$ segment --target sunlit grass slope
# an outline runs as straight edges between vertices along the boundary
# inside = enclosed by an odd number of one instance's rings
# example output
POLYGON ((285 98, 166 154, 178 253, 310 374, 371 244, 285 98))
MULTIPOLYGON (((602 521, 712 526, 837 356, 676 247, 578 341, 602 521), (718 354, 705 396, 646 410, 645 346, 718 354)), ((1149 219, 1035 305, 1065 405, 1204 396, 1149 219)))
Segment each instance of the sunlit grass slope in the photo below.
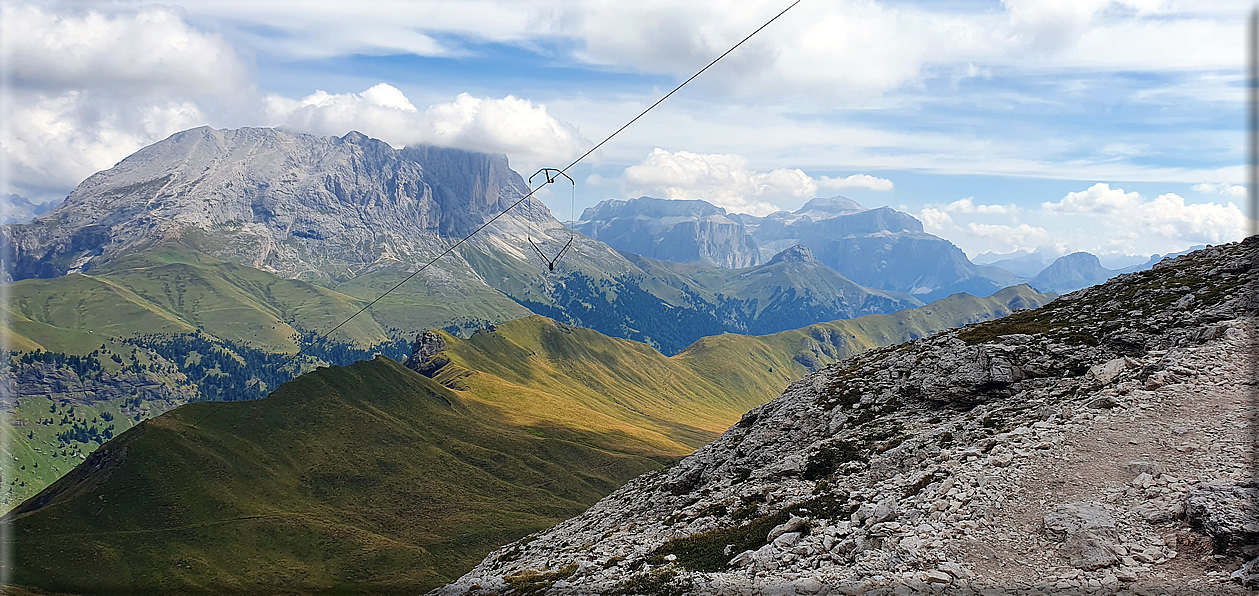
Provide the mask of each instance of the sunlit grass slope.
POLYGON ((54 591, 127 593, 202 590, 213 592, 308 592, 336 589, 419 592, 455 577, 494 547, 575 514, 629 478, 660 466, 660 461, 532 434, 504 419, 498 411, 469 400, 389 359, 380 358, 346 367, 321 369, 284 385, 263 401, 187 405, 141 424, 102 446, 84 464, 11 513, 15 583, 54 591))
MULTIPOLYGON (((296 351, 297 330, 322 331, 333 328, 403 277, 397 272, 370 273, 334 289, 234 264, 173 244, 129 255, 89 274, 72 274, 57 278, 22 280, 9 285, 9 346, 28 352, 37 348, 58 352, 84 354, 98 347, 104 338, 153 333, 189 333, 196 329, 218 338, 274 352, 296 351)), ((340 327, 331 339, 367 347, 388 340, 392 329, 412 333, 413 329, 447 325, 452 321, 515 318, 529 313, 522 306, 485 286, 429 287, 417 279, 403 291, 392 293, 371 310, 340 327)))
POLYGON ((666 357, 645 344, 606 336, 591 330, 569 326, 538 316, 515 320, 476 333, 466 340, 442 333, 448 347, 439 358, 450 361, 428 374, 474 400, 505 409, 514 422, 542 432, 597 444, 613 436, 621 448, 627 435, 647 448, 685 454, 711 440, 751 408, 779 394, 787 384, 811 370, 875 347, 889 345, 969 323, 1003 316, 1016 307, 1037 307, 1053 297, 1019 285, 985 298, 959 294, 916 309, 820 324, 760 337, 728 334, 704 338, 673 357, 666 357))
MULTIPOLYGON (((52 279, 26 279, 9 285, 10 327, 15 334, 47 350, 68 353, 86 353, 99 346, 103 338, 152 333, 189 333, 196 329, 230 341, 246 343, 270 351, 287 352, 295 350, 293 321, 308 329, 333 325, 358 310, 362 304, 358 299, 302 281, 284 279, 259 270, 232 264, 196 253, 171 249, 144 253, 112 264, 109 269, 89 274, 74 274, 52 279)), ((372 344, 386 339, 385 333, 370 317, 363 317, 346 325, 339 339, 372 344)))

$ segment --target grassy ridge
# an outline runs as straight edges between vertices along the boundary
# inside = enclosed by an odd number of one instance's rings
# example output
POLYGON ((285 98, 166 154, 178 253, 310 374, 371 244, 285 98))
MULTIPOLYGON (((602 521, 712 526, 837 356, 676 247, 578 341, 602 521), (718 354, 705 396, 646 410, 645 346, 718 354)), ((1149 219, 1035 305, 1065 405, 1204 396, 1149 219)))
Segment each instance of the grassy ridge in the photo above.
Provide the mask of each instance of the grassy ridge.
MULTIPOLYGON (((231 263, 179 246, 170 245, 113 261, 105 270, 50 279, 26 279, 9 284, 8 337, 12 349, 29 351, 40 348, 50 351, 81 354, 94 350, 105 338, 157 333, 189 333, 197 329, 215 337, 273 352, 291 353, 296 350, 299 330, 323 330, 333 328, 403 277, 397 272, 370 273, 334 288, 276 276, 267 272, 231 263)), ((489 288, 425 285, 422 278, 402 292, 393 294, 337 330, 331 339, 367 347, 390 339, 393 329, 414 330, 466 321, 503 320, 529 314, 523 307, 489 288)))
MULTIPOLYGON (((161 251, 129 258, 104 271, 90 275, 73 274, 53 279, 29 279, 11 283, 9 306, 11 331, 48 351, 86 353, 100 345, 102 338, 154 333, 188 333, 197 330, 231 341, 251 344, 270 351, 294 352, 296 331, 289 323, 301 320, 303 326, 325 324, 329 326, 353 313, 363 304, 355 298, 305 282, 283 279, 265 272, 220 261, 190 252, 161 251)), ((366 316, 345 326, 339 339, 364 343, 380 342, 387 338, 382 328, 366 316)))
POLYGON ((82 466, 12 512, 16 583, 57 591, 278 590, 306 592, 350 585, 384 591, 424 589, 454 577, 493 547, 577 513, 629 478, 661 464, 640 455, 614 453, 558 439, 538 437, 505 421, 495 410, 462 399, 458 394, 385 358, 345 367, 322 369, 282 386, 266 400, 229 403, 195 429, 188 426, 219 404, 189 404, 140 425, 102 447, 82 466))

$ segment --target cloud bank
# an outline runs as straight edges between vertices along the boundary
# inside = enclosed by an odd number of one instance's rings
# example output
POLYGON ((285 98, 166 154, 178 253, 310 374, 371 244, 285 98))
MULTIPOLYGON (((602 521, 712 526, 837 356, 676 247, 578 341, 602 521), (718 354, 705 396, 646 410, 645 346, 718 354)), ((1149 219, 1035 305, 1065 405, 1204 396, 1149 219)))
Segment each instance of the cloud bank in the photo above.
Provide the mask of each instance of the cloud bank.
MULTIPOLYGON (((919 214, 927 230, 951 239, 971 255, 986 252, 1041 251, 1054 256, 1081 249, 1101 255, 1127 254, 1145 255, 1178 251, 1200 244, 1217 244, 1238 241, 1248 236, 1252 223, 1234 201, 1190 201, 1177 193, 1161 193, 1152 198, 1105 183, 1097 183, 1083 190, 1069 192, 1059 200, 1042 202, 1038 210, 1008 209, 1004 210, 982 209, 970 199, 963 199, 941 207, 926 207, 919 214)), ((1216 194, 1229 194, 1231 187, 1224 185, 1216 194)))
POLYGON ((657 147, 641 162, 625 169, 622 179, 629 195, 642 194, 664 198, 687 199, 702 199, 735 213, 744 213, 761 216, 784 209, 783 205, 794 204, 818 196, 819 188, 864 188, 872 190, 891 190, 893 185, 890 180, 862 174, 839 178, 824 177, 816 179, 799 169, 785 167, 762 172, 752 169, 746 157, 730 154, 701 154, 684 151, 671 152, 657 147))
POLYGON ((533 163, 555 163, 575 157, 578 151, 590 144, 574 127, 551 116, 546 107, 511 95, 501 98, 478 98, 466 93, 459 94, 452 102, 432 105, 421 112, 399 89, 384 83, 380 83, 360 93, 330 94, 321 90, 298 100, 271 94, 263 100, 267 124, 319 135, 342 135, 351 130, 357 130, 398 147, 408 144, 424 143, 478 151, 501 153, 533 163))

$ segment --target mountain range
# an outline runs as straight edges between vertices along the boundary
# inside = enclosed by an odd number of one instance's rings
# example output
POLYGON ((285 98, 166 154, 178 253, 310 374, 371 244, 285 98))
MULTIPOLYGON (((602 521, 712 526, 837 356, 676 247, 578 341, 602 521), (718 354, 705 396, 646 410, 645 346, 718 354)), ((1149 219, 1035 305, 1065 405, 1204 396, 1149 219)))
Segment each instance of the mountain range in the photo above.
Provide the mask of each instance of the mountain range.
POLYGON ((626 200, 609 199, 585 210, 574 228, 621 251, 675 263, 737 268, 766 262, 780 251, 796 246, 806 247, 824 265, 856 283, 929 301, 959 291, 981 296, 1001 288, 1025 282, 1042 291, 1063 293, 1098 284, 1116 275, 1148 269, 1162 259, 1186 254, 1203 246, 1167 255, 1152 255, 1145 262, 1112 270, 1102 266, 1098 257, 1081 251, 1047 261, 1041 252, 1024 252, 1007 255, 984 253, 973 261, 948 241, 924 232, 921 222, 909 214, 886 207, 868 209, 846 197, 814 198, 794 212, 781 211, 762 217, 730 213, 703 200, 671 200, 643 197, 626 200))
MULTIPOLYGON (((531 254, 530 242, 565 243, 570 234, 538 201, 526 200, 398 290, 376 299, 453 243, 529 191, 504 156, 422 146, 397 149, 359 133, 323 138, 271 129, 220 130, 204 127, 177 133, 86 179, 61 205, 27 223, 0 227, 0 259, 7 282, 6 337, 13 354, 6 376, 5 408, 31 423, 6 453, 40 466, 7 487, 2 506, 14 506, 62 475, 112 436, 186 402, 257 399, 300 373, 320 366, 348 364, 381 353, 401 359, 415 331, 436 328, 459 335, 537 313, 567 324, 647 343, 669 356, 707 337, 728 333, 766 335, 830 321, 923 306, 918 296, 860 286, 819 261, 807 247, 795 244, 740 269, 676 264, 618 250, 578 233, 573 248, 552 273, 531 254)), ((824 352, 799 357, 810 366, 825 360, 824 352)))
MULTIPOLYGON (((205 127, 177 133, 86 179, 59 207, 29 223, 0 228, 4 275, 17 286, 49 280, 35 292, 73 292, 60 286, 118 275, 155 276, 151 266, 188 269, 202 262, 225 262, 309 284, 312 292, 332 292, 346 304, 363 304, 396 284, 528 192, 526 182, 508 167, 506 157, 418 145, 399 150, 355 132, 339 137, 318 137, 269 129, 218 130, 205 127)), ((843 316, 892 311, 923 303, 915 297, 857 287, 844 280, 853 302, 835 303, 832 296, 809 294, 772 275, 759 275, 763 286, 742 295, 727 284, 717 291, 661 267, 647 273, 626 255, 580 233, 553 273, 532 253, 531 241, 555 253, 571 236, 540 202, 529 198, 425 270, 404 290, 379 301, 359 327, 410 330, 461 324, 473 326, 504 321, 533 312, 619 336, 648 342, 671 354, 701 337, 723 332, 762 333, 785 330, 843 316)), ((344 329, 335 339, 354 342, 381 340, 381 332, 344 329)), ((284 316, 286 325, 319 331, 327 323, 284 316)), ((57 326, 43 314, 24 309, 20 316, 57 326)), ((156 304, 180 290, 167 288, 156 304)))
MULTIPOLYGON (((953 502, 927 508, 916 493, 951 496, 938 482, 1005 440, 994 429, 1033 435, 1094 408, 1094 390, 1123 375, 1149 383, 1191 370, 1179 347, 1239 340, 1254 243, 1159 261, 1063 300, 1021 284, 1027 277, 972 261, 908 214, 835 197, 764 217, 730 214, 704 201, 612 200, 585 211, 574 236, 536 200, 503 156, 423 146, 398 149, 360 134, 321 138, 271 129, 202 129, 174 134, 84 181, 60 206, 28 222, 0 227, 8 346, 2 402, 12 429, 1 539, 17 584, 54 592, 408 592, 439 587, 482 563, 452 591, 647 593, 714 585, 705 573, 747 568, 768 588, 810 592, 797 573, 839 560, 922 582, 958 570, 893 549, 903 527, 879 526, 904 506, 930 512, 904 518, 920 545, 952 535, 921 520, 952 522, 953 502), (552 272, 528 244, 555 251, 571 238, 574 246, 552 272), (813 548, 843 534, 859 546, 813 548), (486 554, 531 532, 542 532, 483 559, 486 554), (591 513, 554 526, 605 498, 591 513), (969 450, 947 465, 952 446, 969 450), (414 282, 385 294, 422 267, 414 282)), ((1117 275, 1083 252, 1061 258, 1031 277, 1038 288, 1072 289, 1117 275)), ((1103 396, 1126 408, 1125 388, 1103 396)))
POLYGON ((973 265, 961 250, 944 239, 924 232, 921 222, 911 216, 887 207, 868 209, 844 197, 812 199, 795 212, 782 211, 763 217, 727 213, 723 209, 700 200, 674 201, 642 197, 629 200, 607 200, 585 210, 574 229, 619 249, 667 261, 733 267, 764 262, 782 250, 798 245, 808 248, 820 262, 854 282, 871 288, 904 293, 928 301, 961 291, 981 296, 1018 282, 1010 272, 973 265))

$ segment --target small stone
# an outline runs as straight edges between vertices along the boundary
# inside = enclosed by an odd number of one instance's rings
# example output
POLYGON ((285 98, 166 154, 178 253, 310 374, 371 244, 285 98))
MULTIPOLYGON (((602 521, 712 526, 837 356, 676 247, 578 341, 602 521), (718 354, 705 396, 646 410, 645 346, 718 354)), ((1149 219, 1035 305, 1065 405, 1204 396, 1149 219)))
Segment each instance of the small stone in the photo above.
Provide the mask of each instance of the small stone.
POLYGON ((1125 464, 1125 469, 1131 474, 1136 475, 1144 473, 1154 476, 1158 476, 1166 471, 1165 466, 1149 461, 1132 461, 1125 464))
POLYGON ((929 570, 923 573, 925 582, 935 584, 947 584, 952 582, 952 576, 942 571, 936 570, 929 570))
POLYGON ((822 582, 815 578, 811 577, 804 577, 796 580, 792 582, 792 586, 797 594, 816 594, 822 591, 825 586, 822 582))
POLYGON ((958 579, 966 579, 974 577, 974 573, 968 570, 956 562, 945 561, 938 564, 938 569, 958 579))
POLYGON ((795 546, 799 541, 801 537, 801 533, 797 532, 787 532, 777 537, 772 543, 775 546, 781 549, 786 549, 795 546))
POLYGON ((804 518, 792 515, 789 520, 771 529, 767 536, 767 542, 772 542, 780 536, 789 532, 794 532, 805 526, 808 522, 807 518, 804 518))
POLYGON ((754 561, 755 551, 747 550, 739 554, 729 561, 729 566, 739 568, 750 566, 754 561))

